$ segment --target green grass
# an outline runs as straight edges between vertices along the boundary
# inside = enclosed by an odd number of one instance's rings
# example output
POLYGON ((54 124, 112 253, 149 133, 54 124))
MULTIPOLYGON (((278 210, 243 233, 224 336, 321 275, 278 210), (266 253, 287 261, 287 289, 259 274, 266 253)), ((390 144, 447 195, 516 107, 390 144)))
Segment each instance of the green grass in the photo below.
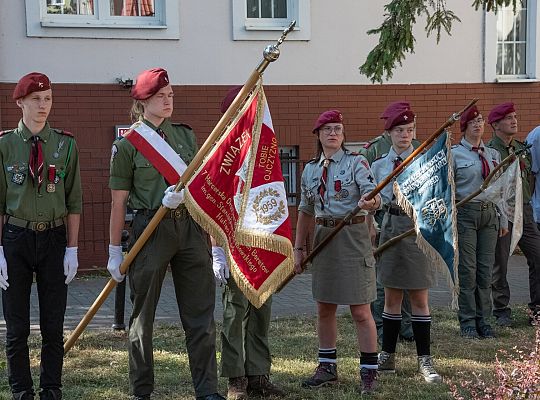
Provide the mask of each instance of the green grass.
MULTIPOLYGON (((379 379, 379 392, 371 399, 451 399, 447 382, 451 381, 458 385, 461 379, 470 378, 473 372, 480 373, 488 380, 493 378, 493 365, 498 349, 505 349, 511 352, 513 347, 532 349, 534 342, 534 329, 528 326, 524 307, 515 307, 516 328, 498 328, 496 340, 467 340, 459 337, 459 326, 454 312, 441 309, 433 310, 433 340, 432 349, 438 372, 443 376, 445 383, 438 385, 427 385, 416 372, 414 344, 398 344, 397 373, 393 376, 384 376, 379 379)), ((271 350, 273 355, 272 380, 287 390, 287 399, 338 399, 349 400, 362 398, 356 391, 358 384, 358 353, 353 325, 350 316, 341 316, 339 320, 338 352, 340 384, 331 388, 309 390, 300 388, 301 381, 312 373, 316 366, 317 340, 314 317, 277 319, 272 322, 270 334, 271 350)), ((128 400, 128 372, 125 334, 108 331, 88 331, 79 340, 66 357, 64 367, 64 400, 83 399, 99 400, 104 399, 128 400)), ((194 399, 193 395, 183 332, 178 326, 162 325, 157 328, 154 334, 156 389, 153 399, 194 399)), ((33 334, 30 340, 32 370, 35 382, 39 381, 39 354, 40 336, 33 334)), ((0 400, 11 399, 7 379, 5 354, 2 349, 0 360, 0 400)), ((226 393, 226 379, 220 377, 219 388, 222 393, 226 393)), ((0 343, 4 348, 3 337, 0 343)))

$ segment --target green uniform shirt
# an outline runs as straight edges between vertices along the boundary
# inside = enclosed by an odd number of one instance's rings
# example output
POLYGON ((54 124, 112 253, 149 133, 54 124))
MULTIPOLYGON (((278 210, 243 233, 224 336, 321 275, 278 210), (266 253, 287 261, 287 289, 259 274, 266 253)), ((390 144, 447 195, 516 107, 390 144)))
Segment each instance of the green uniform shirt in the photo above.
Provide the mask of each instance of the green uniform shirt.
POLYGON ((60 130, 50 128, 48 122, 39 134, 41 141, 44 163, 42 175, 43 181, 39 190, 29 173, 29 163, 31 148, 31 133, 21 119, 17 129, 4 132, 0 138, 0 161, 2 168, 0 175, 0 214, 5 214, 33 222, 50 221, 64 217, 68 214, 80 214, 82 210, 82 194, 80 178, 79 159, 75 140, 71 135, 60 130), (55 171, 52 181, 49 171, 55 171))
MULTIPOLYGON (((124 190, 130 192, 128 204, 132 209, 148 209, 153 210, 160 207, 165 189, 169 186, 161 175, 143 155, 126 139, 115 140, 113 146, 110 167, 109 187, 113 190, 124 190)), ((166 141, 185 163, 189 164, 197 153, 196 137, 189 126, 182 124, 173 124, 167 119, 159 126, 164 132, 166 141)), ((159 129, 144 119, 145 124, 155 130, 159 129)))
MULTIPOLYGON (((531 156, 529 152, 526 152, 521 154, 519 159, 522 179, 523 203, 529 203, 532 194, 531 191, 532 186, 531 183, 534 179, 531 168, 532 162, 531 156)), ((513 138, 508 147, 498 136, 494 135, 492 139, 487 144, 487 146, 493 148, 499 152, 501 157, 501 161, 508 157, 511 151, 516 151, 526 148, 525 144, 514 139, 513 138)))
MULTIPOLYGON (((363 148, 359 150, 359 153, 365 157, 368 161, 370 165, 375 160, 379 158, 388 153, 392 145, 391 136, 385 131, 384 133, 377 137, 369 141, 363 148)), ((420 142, 413 138, 412 144, 415 149, 419 146, 420 142)))

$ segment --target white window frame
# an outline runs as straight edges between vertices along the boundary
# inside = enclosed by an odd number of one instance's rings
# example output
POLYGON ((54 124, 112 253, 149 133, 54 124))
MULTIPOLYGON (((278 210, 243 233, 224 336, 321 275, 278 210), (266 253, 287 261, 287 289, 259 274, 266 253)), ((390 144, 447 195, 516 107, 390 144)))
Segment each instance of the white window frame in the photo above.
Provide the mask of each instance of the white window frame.
POLYGON ((179 39, 179 0, 155 0, 155 16, 151 17, 110 16, 110 0, 94 0, 94 15, 71 15, 47 14, 46 0, 26 0, 27 36, 32 37, 59 37, 92 38, 137 39, 179 39))
POLYGON ((296 25, 293 31, 287 36, 287 40, 310 40, 311 35, 310 14, 310 0, 287 0, 287 6, 288 18, 247 18, 247 0, 232 0, 233 22, 233 40, 272 40, 276 39, 276 31, 281 31, 289 25, 292 20, 296 20, 296 25))
POLYGON ((538 81, 540 65, 537 59, 538 55, 536 48, 537 43, 540 43, 540 27, 538 21, 540 21, 539 9, 536 1, 529 0, 527 6, 527 34, 525 75, 497 75, 496 67, 497 59, 497 15, 492 12, 484 12, 485 29, 484 46, 485 50, 484 57, 484 82, 495 82, 504 83, 533 82, 538 81))

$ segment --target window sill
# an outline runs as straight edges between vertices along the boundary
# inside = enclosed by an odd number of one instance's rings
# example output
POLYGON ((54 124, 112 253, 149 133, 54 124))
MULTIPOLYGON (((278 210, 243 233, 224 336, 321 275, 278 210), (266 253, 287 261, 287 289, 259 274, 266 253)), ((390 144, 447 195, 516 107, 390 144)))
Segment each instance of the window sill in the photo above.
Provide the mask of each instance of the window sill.
POLYGON ((499 77, 495 79, 496 84, 497 83, 502 83, 500 84, 511 83, 532 83, 539 82, 539 79, 533 78, 499 78, 499 77))
POLYGON ((102 28, 125 29, 167 29, 167 25, 158 25, 136 24, 126 24, 104 23, 95 23, 91 22, 85 23, 70 23, 60 22, 46 21, 42 21, 41 26, 45 28, 102 28))
MULTIPOLYGON (((288 27, 289 23, 285 25, 272 25, 274 26, 266 25, 252 25, 246 24, 245 26, 245 30, 248 31, 282 31, 288 27)), ((295 27, 292 31, 299 31, 299 28, 295 27)))

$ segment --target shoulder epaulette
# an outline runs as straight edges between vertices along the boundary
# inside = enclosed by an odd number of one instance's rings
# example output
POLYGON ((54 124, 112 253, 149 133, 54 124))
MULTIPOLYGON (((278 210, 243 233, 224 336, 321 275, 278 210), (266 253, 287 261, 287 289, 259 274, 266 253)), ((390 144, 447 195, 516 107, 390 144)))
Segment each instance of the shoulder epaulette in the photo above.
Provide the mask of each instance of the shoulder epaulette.
POLYGON ((315 158, 310 159, 307 163, 310 164, 308 163, 313 163, 317 162, 320 158, 317 157, 315 158))
POLYGON ((363 148, 367 149, 372 145, 377 142, 381 139, 381 136, 378 136, 368 141, 363 147, 363 148))
POLYGON ((11 133, 15 131, 15 129, 10 130, 0 131, 0 136, 3 136, 9 133, 11 133))
POLYGON ((388 154, 389 153, 384 153, 382 154, 378 157, 373 160, 372 163, 373 163, 387 156, 388 154))
POLYGON ((53 128, 54 131, 59 134, 68 136, 73 137, 74 137, 74 134, 71 132, 65 130, 59 129, 57 129, 53 128))
POLYGON ((193 130, 193 129, 190 125, 183 123, 170 123, 174 126, 178 126, 185 127, 191 130, 193 130))

